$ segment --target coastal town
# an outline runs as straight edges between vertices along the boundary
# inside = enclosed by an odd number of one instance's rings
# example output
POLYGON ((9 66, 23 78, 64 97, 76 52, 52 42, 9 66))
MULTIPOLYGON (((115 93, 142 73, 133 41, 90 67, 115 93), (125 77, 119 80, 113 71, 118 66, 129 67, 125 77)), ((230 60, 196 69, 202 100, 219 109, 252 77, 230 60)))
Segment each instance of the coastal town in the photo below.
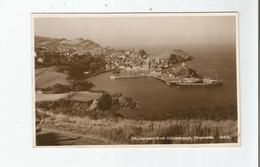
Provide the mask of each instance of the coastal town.
POLYGON ((170 58, 167 60, 154 57, 150 56, 143 50, 138 51, 134 50, 128 50, 115 53, 106 57, 106 63, 107 61, 106 68, 108 70, 114 70, 113 75, 109 77, 112 79, 135 78, 144 77, 153 77, 160 80, 168 85, 183 86, 203 86, 207 87, 216 86, 223 84, 222 80, 215 80, 207 78, 204 78, 197 74, 195 70, 191 69, 185 62, 190 61, 194 58, 180 49, 175 49, 173 54, 169 55, 170 58))
MULTIPOLYGON (((102 47, 96 43, 88 39, 79 38, 74 40, 58 39, 52 41, 50 46, 43 42, 36 49, 35 55, 36 63, 41 63, 48 62, 49 59, 60 64, 65 63, 69 59, 78 59, 80 62, 83 56, 89 55, 92 57, 101 58, 104 65, 99 72, 113 71, 113 75, 110 76, 111 79, 136 78, 143 77, 153 77, 160 80, 170 86, 184 87, 188 86, 209 87, 222 85, 224 81, 211 79, 203 77, 196 73, 196 71, 187 65, 187 62, 192 61, 194 57, 180 49, 174 49, 172 53, 167 56, 167 58, 161 58, 154 56, 152 56, 144 50, 132 49, 122 50, 118 50, 108 47, 102 47)), ((88 75, 92 73, 91 69, 84 71, 84 74, 88 75)), ((93 66, 96 64, 89 64, 93 66)))

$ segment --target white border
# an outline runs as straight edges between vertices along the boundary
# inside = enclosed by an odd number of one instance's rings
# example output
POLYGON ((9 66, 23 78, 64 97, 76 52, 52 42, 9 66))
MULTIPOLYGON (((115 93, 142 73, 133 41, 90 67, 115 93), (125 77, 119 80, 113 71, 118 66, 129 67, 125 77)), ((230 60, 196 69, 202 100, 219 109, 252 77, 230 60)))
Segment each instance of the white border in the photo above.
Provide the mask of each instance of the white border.
POLYGON ((96 1, 84 0, 56 0, 26 0, 22 1, 14 0, 0 0, 0 18, 1 22, 0 31, 0 71, 1 77, 0 88, 1 92, 0 127, 1 134, 0 141, 0 166, 21 166, 44 167, 48 166, 79 167, 93 166, 108 167, 131 167, 135 166, 148 167, 169 166, 191 167, 228 167, 226 166, 243 167, 247 166, 256 167, 258 163, 258 140, 258 54, 258 0, 252 0, 248 1, 242 0, 198 0, 194 1, 184 0, 103 0, 96 1), (237 148, 232 147, 228 148, 140 148, 62 148, 58 149, 54 148, 32 148, 32 126, 31 122, 32 116, 32 93, 31 76, 32 72, 31 61, 31 13, 48 13, 53 12, 57 13, 116 12, 149 12, 210 12, 235 11, 239 12, 240 62, 240 90, 241 143, 241 147, 237 148))

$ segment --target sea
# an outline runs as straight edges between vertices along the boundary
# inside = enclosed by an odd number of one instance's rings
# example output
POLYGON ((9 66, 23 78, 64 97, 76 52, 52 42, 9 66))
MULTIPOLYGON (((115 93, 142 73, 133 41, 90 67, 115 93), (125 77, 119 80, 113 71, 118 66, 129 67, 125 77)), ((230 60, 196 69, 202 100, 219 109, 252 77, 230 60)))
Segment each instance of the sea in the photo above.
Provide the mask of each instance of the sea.
POLYGON ((237 106, 237 101, 238 95, 237 91, 239 79, 237 77, 238 68, 236 64, 237 57, 236 52, 236 47, 234 46, 219 45, 215 46, 195 46, 183 45, 181 46, 165 46, 145 48, 152 56, 163 55, 160 53, 176 49, 181 49, 190 55, 194 57, 193 61, 187 63, 191 68, 195 69, 197 73, 205 77, 222 80, 225 83, 221 86, 209 88, 190 87, 188 88, 179 88, 172 86, 168 86, 162 82, 152 77, 121 79, 110 79, 111 72, 104 73, 88 79, 95 84, 94 90, 105 90, 112 94, 120 92, 125 96, 128 96, 133 98, 139 102, 141 107, 139 113, 146 119, 162 119, 163 115, 180 110, 190 108, 209 107, 207 108, 232 105, 237 106))

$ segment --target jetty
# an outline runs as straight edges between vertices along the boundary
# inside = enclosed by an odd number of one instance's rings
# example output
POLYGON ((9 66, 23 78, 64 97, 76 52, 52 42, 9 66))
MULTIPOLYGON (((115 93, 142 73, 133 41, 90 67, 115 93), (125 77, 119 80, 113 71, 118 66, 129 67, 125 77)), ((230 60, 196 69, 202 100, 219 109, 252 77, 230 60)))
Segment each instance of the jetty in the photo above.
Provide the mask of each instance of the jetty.
POLYGON ((223 83, 223 81, 219 80, 212 80, 209 82, 194 83, 184 82, 176 82, 174 83, 170 82, 170 84, 173 84, 179 87, 208 87, 221 86, 223 83))
POLYGON ((138 78, 147 77, 150 75, 131 75, 119 76, 114 75, 110 76, 110 79, 121 79, 134 78, 138 78))

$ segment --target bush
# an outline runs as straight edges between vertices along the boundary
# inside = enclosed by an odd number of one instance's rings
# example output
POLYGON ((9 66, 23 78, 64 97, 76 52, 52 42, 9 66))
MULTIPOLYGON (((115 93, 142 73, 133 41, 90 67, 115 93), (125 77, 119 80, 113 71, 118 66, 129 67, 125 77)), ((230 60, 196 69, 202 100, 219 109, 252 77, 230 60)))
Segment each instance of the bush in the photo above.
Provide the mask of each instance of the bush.
POLYGON ((87 76, 83 73, 87 71, 91 73, 92 74, 94 74, 101 70, 102 72, 105 68, 105 62, 104 57, 95 57, 88 53, 89 54, 80 55, 74 54, 76 55, 71 56, 68 61, 69 61, 67 68, 67 70, 69 73, 69 77, 72 79, 77 79, 75 80, 83 79, 87 77, 87 76))
POLYGON ((77 67, 76 65, 72 65, 67 67, 68 73, 70 79, 78 80, 83 79, 87 76, 84 75, 84 69, 80 67, 77 67))
POLYGON ((53 86, 48 87, 44 89, 41 90, 45 93, 65 93, 70 91, 70 86, 68 85, 56 84, 53 86))
POLYGON ((92 83, 87 81, 81 80, 77 80, 73 81, 71 88, 72 91, 85 91, 90 89, 95 85, 92 83))
POLYGON ((112 103, 112 99, 110 94, 108 93, 104 93, 99 100, 98 104, 99 108, 100 109, 106 111, 104 110, 108 110, 111 109, 112 103))

